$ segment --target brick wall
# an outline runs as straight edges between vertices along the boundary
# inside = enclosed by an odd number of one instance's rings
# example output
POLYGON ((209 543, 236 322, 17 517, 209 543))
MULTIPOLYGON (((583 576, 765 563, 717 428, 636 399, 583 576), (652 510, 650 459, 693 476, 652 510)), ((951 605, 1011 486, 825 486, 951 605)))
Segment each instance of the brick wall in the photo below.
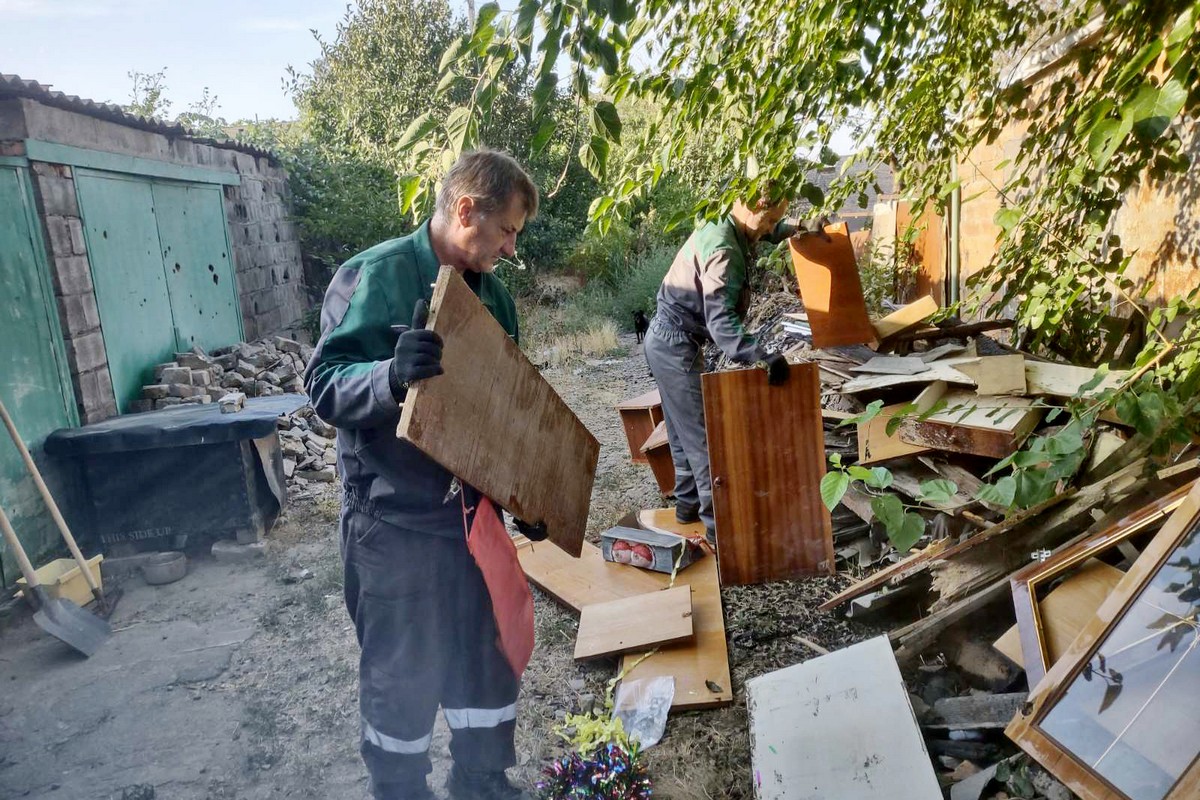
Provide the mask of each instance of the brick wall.
POLYGON ((100 421, 116 414, 117 410, 86 249, 72 172, 70 166, 33 162, 31 172, 33 187, 39 214, 43 221, 48 255, 69 367, 80 419, 83 424, 100 421))

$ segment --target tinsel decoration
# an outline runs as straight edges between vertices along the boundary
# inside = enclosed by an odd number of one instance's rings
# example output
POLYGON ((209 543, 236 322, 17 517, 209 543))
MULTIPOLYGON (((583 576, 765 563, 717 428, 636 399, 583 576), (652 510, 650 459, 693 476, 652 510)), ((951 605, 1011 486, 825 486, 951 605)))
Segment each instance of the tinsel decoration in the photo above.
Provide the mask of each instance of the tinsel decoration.
POLYGON ((652 784, 636 753, 630 753, 618 745, 611 743, 598 748, 587 758, 576 752, 562 756, 543 770, 543 779, 538 781, 537 787, 541 800, 564 800, 573 798, 583 800, 646 800, 652 796, 652 784))

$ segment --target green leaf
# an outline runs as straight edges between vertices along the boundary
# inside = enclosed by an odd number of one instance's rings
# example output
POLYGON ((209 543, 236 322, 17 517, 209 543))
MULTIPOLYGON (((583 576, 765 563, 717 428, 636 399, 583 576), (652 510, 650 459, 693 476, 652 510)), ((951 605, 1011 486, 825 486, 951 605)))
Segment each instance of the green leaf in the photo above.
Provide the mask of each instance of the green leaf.
POLYGON ((1141 418, 1137 430, 1144 435, 1153 435, 1166 417, 1166 409, 1161 395, 1156 392, 1146 392, 1138 397, 1138 407, 1141 418))
POLYGON ((439 73, 444 72, 448 66, 459 58, 467 48, 468 44, 467 38, 460 36, 451 42, 451 43, 443 53, 439 63, 438 70, 439 73))
POLYGON ((900 525, 895 528, 887 527, 887 533, 890 541, 897 551, 903 553, 912 549, 924 533, 926 525, 924 518, 914 513, 908 512, 903 515, 900 525))
POLYGON ((886 467, 873 467, 870 471, 872 477, 864 481, 869 487, 880 489, 888 489, 893 483, 894 479, 892 474, 886 467))
POLYGON ((983 502, 1006 508, 1013 506, 1017 486, 1016 479, 1011 476, 1007 476, 992 484, 984 484, 976 492, 975 497, 983 502))
POLYGON ((1028 508, 1049 499, 1054 491, 1056 480, 1047 472, 1035 470, 1022 470, 1011 476, 1014 482, 1013 504, 1019 508, 1028 508))
POLYGON ((840 502, 849 487, 851 479, 848 474, 839 470, 827 473, 820 482, 820 494, 823 502, 831 513, 840 502))
POLYGON ((475 29, 478 30, 490 24, 500 12, 500 7, 498 3, 492 2, 484 4, 478 8, 476 15, 475 29))
POLYGON ((930 504, 943 504, 949 502, 956 494, 958 489, 957 484, 952 481, 944 479, 936 479, 920 483, 920 501, 930 504))
POLYGON ((1022 214, 1020 209, 1012 207, 1003 207, 996 211, 994 218, 994 223, 999 227, 1005 231, 1009 231, 1015 227, 1021 220, 1022 214))
POLYGON ((557 73, 549 72, 540 77, 532 93, 532 114, 535 119, 540 118, 545 112, 546 108, 556 89, 558 81, 557 73))
POLYGON ((466 150, 474 146, 476 126, 474 118, 470 108, 466 107, 457 107, 451 111, 446 120, 445 127, 449 141, 451 150, 456 157, 466 150))
POLYGON ((459 80, 461 76, 452 70, 445 73, 439 81, 435 90, 435 94, 443 94, 450 89, 451 86, 459 80))
POLYGON ((418 141, 424 139, 438 127, 438 121, 433 115, 432 111, 427 111, 413 120, 405 130, 396 145, 397 149, 401 151, 407 150, 418 141))
POLYGON ((557 128, 557 122, 551 118, 547 118, 539 127, 537 131, 532 138, 530 144, 530 158, 535 157, 542 152, 551 139, 557 128))
POLYGON ((1123 115, 1120 119, 1108 118, 1101 119, 1091 131, 1088 138, 1088 152, 1097 169, 1103 169, 1122 144, 1132 129, 1133 125, 1132 119, 1123 115))
POLYGON ((1187 88, 1175 78, 1171 78, 1160 87, 1155 87, 1149 84, 1143 86, 1127 106, 1122 106, 1122 116, 1131 115, 1134 133, 1144 141, 1152 141, 1160 137, 1167 129, 1174 118, 1179 114, 1187 100, 1188 92, 1187 88))
POLYGON ((861 414, 842 420, 837 423, 838 427, 852 425, 863 424, 869 422, 879 415, 883 406, 883 400, 876 400, 867 405, 867 406, 861 414))
POLYGON ((825 199, 824 191, 819 187, 809 182, 805 182, 799 189, 799 193, 801 197, 809 202, 814 208, 819 208, 824 205, 825 199))
POLYGON ((594 132, 604 136, 616 143, 620 143, 622 124, 618 111, 614 104, 608 101, 600 101, 592 110, 592 127, 594 132))
POLYGON ((864 467, 856 465, 848 467, 847 472, 851 479, 865 482, 873 479, 873 475, 872 471, 864 467))
POLYGON ((421 178, 419 175, 411 174, 400 178, 398 182, 398 190, 400 210, 401 214, 408 214, 413 208, 416 200, 419 195, 421 187, 421 178))
POLYGON ((592 135, 588 143, 582 146, 579 151, 579 158, 584 167, 598 180, 604 180, 610 148, 609 142, 601 136, 592 135))
POLYGON ((889 531, 898 530, 903 526, 903 519, 905 512, 903 504, 895 495, 888 494, 872 498, 871 507, 875 517, 881 521, 889 531))

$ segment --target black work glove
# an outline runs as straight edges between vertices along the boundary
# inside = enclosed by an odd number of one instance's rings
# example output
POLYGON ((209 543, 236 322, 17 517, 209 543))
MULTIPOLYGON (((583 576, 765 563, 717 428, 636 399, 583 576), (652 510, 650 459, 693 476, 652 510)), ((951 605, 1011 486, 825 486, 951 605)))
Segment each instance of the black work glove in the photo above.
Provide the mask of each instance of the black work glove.
POLYGON ((389 373, 389 385, 394 398, 401 401, 410 383, 443 374, 441 362, 443 341, 436 332, 425 330, 429 309, 424 299, 419 299, 415 305, 411 328, 405 329, 402 325, 394 328, 401 331, 396 343, 392 362, 389 373))
POLYGON ((539 522, 535 524, 528 523, 523 520, 513 517, 514 524, 518 531, 531 541, 544 541, 548 536, 548 532, 544 522, 539 522))
POLYGON ((772 386, 780 386, 788 380, 790 373, 790 368, 788 363, 783 355, 779 353, 768 353, 761 363, 767 371, 768 375, 768 384, 772 386))

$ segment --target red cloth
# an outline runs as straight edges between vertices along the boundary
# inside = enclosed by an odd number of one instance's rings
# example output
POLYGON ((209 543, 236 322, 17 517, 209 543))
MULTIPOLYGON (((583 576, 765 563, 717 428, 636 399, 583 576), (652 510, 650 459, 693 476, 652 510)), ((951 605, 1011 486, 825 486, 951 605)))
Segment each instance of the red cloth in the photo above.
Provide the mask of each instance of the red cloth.
MULTIPOLYGON (((534 646, 534 620, 533 601, 527 580, 520 565, 516 548, 492 502, 484 496, 479 502, 467 536, 468 548, 481 571, 490 596, 498 634, 497 645, 519 679, 530 659, 534 646)), ((467 511, 464 504, 464 531, 466 528, 467 511)))

